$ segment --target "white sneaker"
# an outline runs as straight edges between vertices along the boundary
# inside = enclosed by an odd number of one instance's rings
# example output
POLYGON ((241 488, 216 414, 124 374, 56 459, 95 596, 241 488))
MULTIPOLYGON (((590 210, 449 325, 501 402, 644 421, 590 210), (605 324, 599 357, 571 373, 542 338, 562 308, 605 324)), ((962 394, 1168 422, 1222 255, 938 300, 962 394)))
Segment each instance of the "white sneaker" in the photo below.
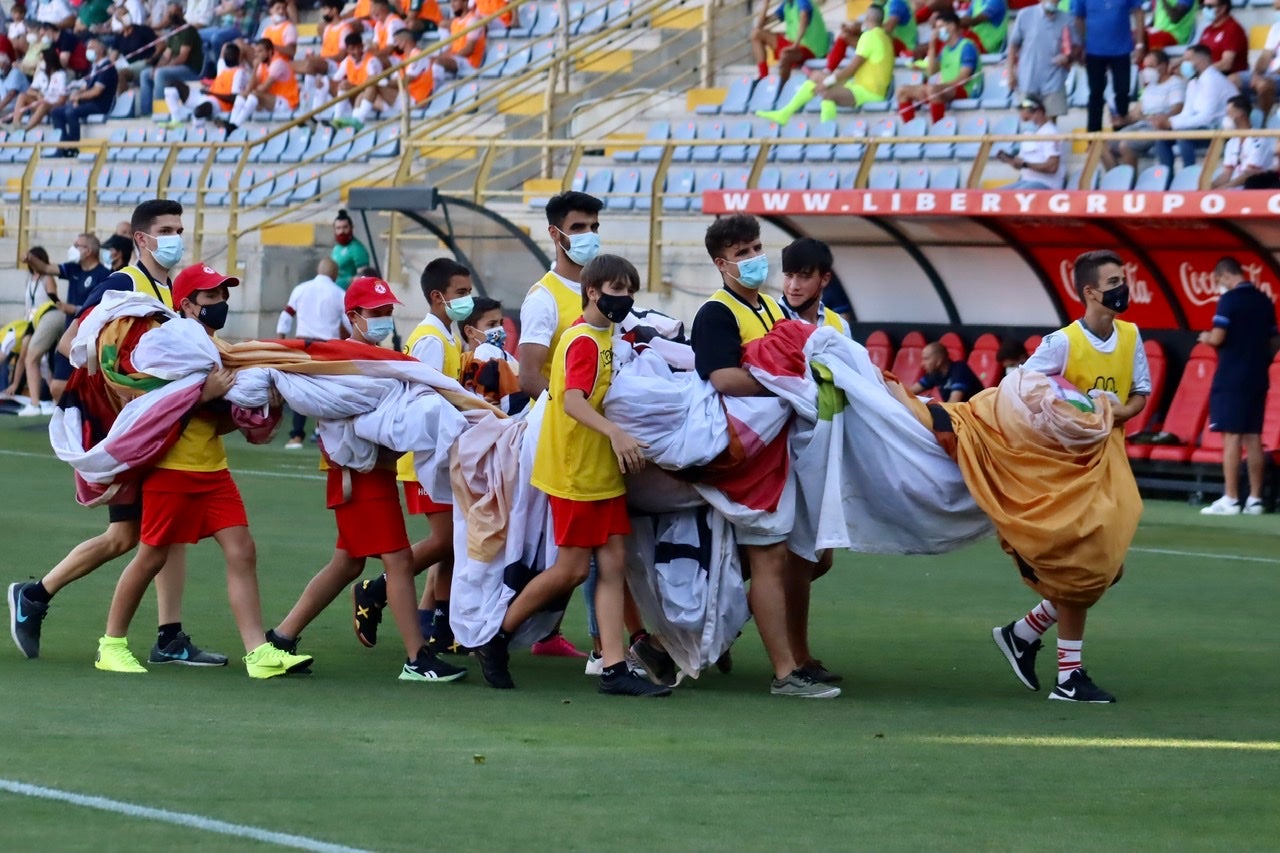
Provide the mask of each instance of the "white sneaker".
POLYGON ((56 404, 51 401, 42 401, 40 405, 41 414, 47 416, 52 416, 56 410, 56 404))
POLYGON ((1254 515, 1261 515, 1264 511, 1263 502, 1259 499, 1249 498, 1246 503, 1243 509, 1243 514, 1254 515))
POLYGON ((1219 515, 1223 516, 1240 514, 1241 510, 1238 500, 1224 495, 1216 501, 1201 509, 1200 513, 1203 515, 1219 515))
POLYGON ((43 414, 41 406, 28 404, 16 412, 17 416, 22 417, 37 417, 43 414))
POLYGON ((604 668, 603 657, 592 651, 588 657, 585 666, 585 676, 602 676, 604 668))

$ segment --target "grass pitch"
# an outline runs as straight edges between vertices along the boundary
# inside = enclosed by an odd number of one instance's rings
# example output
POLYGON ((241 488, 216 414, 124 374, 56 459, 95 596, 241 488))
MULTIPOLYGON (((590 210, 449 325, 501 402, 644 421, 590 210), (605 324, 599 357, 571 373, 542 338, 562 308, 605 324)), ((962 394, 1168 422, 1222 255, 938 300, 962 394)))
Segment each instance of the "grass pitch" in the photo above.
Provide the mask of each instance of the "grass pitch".
MULTIPOLYGON (((1280 596, 1280 517, 1203 518, 1183 503, 1149 503, 1124 578, 1092 614, 1084 660, 1095 680, 1120 698, 1116 706, 1072 706, 1024 690, 1009 671, 988 634, 1035 602, 993 540, 939 558, 839 555, 835 569, 815 587, 812 636, 827 666, 846 675, 844 697, 823 703, 769 697, 769 671, 752 625, 737 643, 733 675, 710 673, 665 701, 599 697, 577 661, 513 655, 516 692, 489 690, 475 668, 462 684, 425 685, 396 682, 400 656, 391 628, 377 649, 365 650, 353 639, 348 601, 337 602, 305 634, 303 648, 316 657, 315 675, 252 683, 245 675, 225 595, 219 551, 211 541, 191 549, 184 624, 200 644, 234 656, 227 670, 156 667, 144 677, 98 673, 91 664, 121 560, 60 593, 46 622, 41 659, 26 662, 7 641, 0 649, 1 779, 176 811, 357 848, 381 850, 1176 849, 1263 850, 1280 848, 1280 672, 1274 647, 1274 611, 1280 596)), ((274 625, 330 553, 334 534, 313 452, 251 447, 231 438, 228 448, 258 546, 265 622, 274 625)), ((39 576, 79 541, 102 530, 106 512, 73 506, 69 469, 50 455, 43 419, 0 418, 0 509, 5 583, 39 576)), ((0 850, 245 849, 264 846, 245 839, 0 792, 0 850)), ((153 641, 154 601, 140 609, 130 643, 141 658, 153 641)), ((564 628, 579 644, 586 641, 581 599, 576 596, 564 628)), ((1042 681, 1052 680, 1052 636, 1039 664, 1042 681)))

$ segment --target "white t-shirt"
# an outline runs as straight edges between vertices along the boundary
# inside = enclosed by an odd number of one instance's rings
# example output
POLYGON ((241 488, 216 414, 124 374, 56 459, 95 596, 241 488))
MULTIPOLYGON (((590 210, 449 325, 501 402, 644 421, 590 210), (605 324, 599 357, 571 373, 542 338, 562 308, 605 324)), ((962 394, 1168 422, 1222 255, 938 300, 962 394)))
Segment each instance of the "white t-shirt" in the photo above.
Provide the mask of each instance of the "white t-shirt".
POLYGON ((1268 72, 1273 74, 1280 73, 1280 22, 1272 24, 1267 35, 1264 47, 1264 52, 1271 51, 1273 58, 1267 69, 1268 72))
POLYGON ((1277 163, 1275 148, 1275 140, 1271 139, 1248 137, 1242 138, 1236 137, 1227 140, 1224 150, 1222 164, 1231 171, 1232 178, 1239 177, 1252 167, 1254 170, 1265 171, 1275 170, 1277 163))
POLYGON ((55 104, 67 95, 67 75, 65 71, 56 71, 51 75, 45 76, 43 70, 37 73, 32 84, 32 88, 43 93, 43 100, 49 104, 55 104))
POLYGON ((7 35, 10 41, 14 41, 27 35, 28 31, 25 19, 22 21, 9 21, 7 28, 7 35))
POLYGON ((1183 104, 1185 100, 1186 82, 1182 77, 1175 74, 1170 76, 1167 80, 1150 85, 1143 89, 1140 99, 1141 110, 1144 115, 1170 115, 1174 108, 1183 104))
POLYGON ((319 340, 332 340, 338 338, 344 321, 344 292, 329 276, 319 275, 315 278, 300 284, 294 288, 287 303, 286 311, 282 312, 278 325, 277 334, 288 335, 292 310, 292 319, 296 319, 296 337, 319 340))
MULTIPOLYGON (((535 286, 525 298, 520 311, 520 343, 538 344, 550 348, 552 340, 559 326, 559 315, 556 300, 545 288, 535 286)), ((557 278, 575 293, 581 293, 580 284, 569 280, 553 272, 557 278)))
MULTIPOLYGON (((1046 184, 1053 188, 1061 188, 1064 182, 1066 170, 1065 158, 1062 153, 1062 144, 1058 140, 1034 140, 1022 143, 1020 151, 1021 158, 1028 164, 1042 164, 1054 157, 1058 158, 1057 170, 1053 175, 1024 168, 1021 173, 1021 180, 1046 184)), ((1051 135, 1060 133, 1055 123, 1050 120, 1035 131, 1036 135, 1051 135)))
POLYGON ((60 23, 67 18, 74 16, 75 12, 66 0, 45 0, 40 5, 34 18, 39 22, 60 23))
MULTIPOLYGON (((1066 335, 1061 331, 1055 331, 1044 337, 1040 345, 1024 364, 1022 368, 1051 376, 1061 375, 1066 367, 1070 344, 1066 335)), ((1151 391, 1150 372, 1140 331, 1137 336, 1134 358, 1131 394, 1149 395, 1151 391)), ((1088 342, 1098 351, 1104 354, 1114 352, 1120 337, 1114 328, 1108 339, 1104 341, 1096 337, 1082 321, 1078 321, 1088 342)))
MULTIPOLYGON (((443 373, 445 357, 444 345, 440 339, 433 335, 428 334, 422 336, 414 345, 409 354, 414 358, 443 373)), ((442 332, 450 343, 457 343, 450 328, 434 315, 429 313, 419 325, 429 325, 442 332)))
POLYGON ((506 350, 486 341, 473 349, 473 360, 481 363, 496 360, 505 361, 518 376, 518 363, 506 350))

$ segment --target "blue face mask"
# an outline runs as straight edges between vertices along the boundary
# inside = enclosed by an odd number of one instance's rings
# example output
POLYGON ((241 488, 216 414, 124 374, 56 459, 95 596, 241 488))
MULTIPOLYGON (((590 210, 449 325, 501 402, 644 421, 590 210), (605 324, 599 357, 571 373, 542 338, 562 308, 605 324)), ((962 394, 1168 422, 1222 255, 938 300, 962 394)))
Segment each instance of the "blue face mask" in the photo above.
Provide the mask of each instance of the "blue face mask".
POLYGON ((734 279, 743 286, 753 290, 757 289, 764 284, 768 277, 769 271, 769 264, 767 255, 762 254, 736 263, 739 275, 734 279))
POLYGON ((485 331, 485 342, 501 349, 505 348, 507 337, 506 329, 502 327, 496 327, 485 331))
POLYGON ((600 248, 600 238, 597 232, 586 232, 569 235, 557 228, 557 231, 569 239, 569 246, 565 249, 565 253, 569 260, 580 266, 585 266, 599 254, 600 248))
POLYGON ((1180 70, 1183 77, 1187 79, 1192 79, 1197 75, 1197 71, 1193 63, 1188 60, 1183 60, 1180 65, 1180 70))
POLYGON ((451 300, 446 303, 446 313, 449 318, 455 321, 460 322, 469 318, 474 310, 474 296, 468 295, 451 300))
POLYGON ((182 235, 172 234, 155 236, 156 248, 151 252, 157 263, 167 270, 171 270, 181 262, 184 252, 184 244, 182 235))
POLYGON ((380 343, 390 337, 395 332, 394 320, 390 317, 365 317, 365 329, 363 336, 371 343, 380 343))

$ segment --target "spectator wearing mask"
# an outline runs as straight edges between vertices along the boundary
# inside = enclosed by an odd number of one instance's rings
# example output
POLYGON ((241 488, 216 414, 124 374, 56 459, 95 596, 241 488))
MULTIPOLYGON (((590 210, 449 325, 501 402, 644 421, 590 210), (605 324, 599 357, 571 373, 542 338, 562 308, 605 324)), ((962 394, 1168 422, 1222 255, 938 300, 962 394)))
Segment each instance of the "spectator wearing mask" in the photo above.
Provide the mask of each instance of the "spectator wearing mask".
POLYGON ((86 45, 69 29, 59 30, 55 24, 41 23, 42 42, 47 42, 49 46, 57 50, 62 67, 69 72, 69 79, 88 71, 90 64, 86 56, 86 45))
POLYGON ((932 389, 938 389, 943 402, 963 402, 984 389, 982 383, 967 364, 961 361, 952 361, 945 346, 937 342, 933 342, 924 346, 921 363, 925 374, 909 389, 911 394, 920 395, 932 389))
POLYGON ((251 72, 241 61, 241 53, 238 43, 232 42, 223 46, 222 57, 216 75, 207 88, 199 88, 183 83, 179 83, 164 90, 164 97, 172 119, 166 127, 176 128, 189 121, 198 124, 215 116, 229 115, 237 99, 249 91, 251 83, 251 72))
MULTIPOLYGON (((106 47, 100 39, 92 38, 87 42, 86 57, 92 63, 89 74, 82 80, 74 84, 65 104, 50 111, 52 124, 59 131, 64 142, 79 142, 81 120, 91 115, 106 115, 114 104, 119 82, 118 72, 106 54, 106 47)), ((59 148, 56 155, 64 157, 78 157, 78 148, 59 148)))
POLYGON ((256 38, 270 40, 276 54, 291 63, 296 55, 298 37, 297 26, 288 18, 287 5, 283 0, 274 0, 268 10, 268 17, 262 23, 256 38))
POLYGON ((182 6, 177 3, 170 3, 166 19, 167 37, 165 50, 149 67, 143 70, 140 85, 140 109, 142 115, 151 115, 155 91, 162 93, 167 87, 200 79, 204 65, 202 41, 196 29, 186 24, 182 6))
POLYGON ((353 222, 345 209, 340 209, 333 225, 335 244, 329 257, 337 264, 338 270, 336 282, 339 287, 345 290, 361 268, 367 266, 370 261, 368 251, 362 242, 354 236, 353 222))
MULTIPOLYGON (((59 336, 69 328, 89 294, 110 275, 110 271, 102 263, 102 247, 94 234, 82 233, 76 237, 73 245, 69 248, 66 261, 56 265, 49 262, 45 256, 29 253, 26 260, 29 267, 36 272, 46 276, 54 276, 67 280, 66 299, 58 306, 65 316, 59 336)), ((52 354, 52 378, 50 384, 51 393, 55 400, 59 398, 72 373, 72 366, 66 356, 55 350, 52 354)))
POLYGON ((157 34, 149 27, 143 24, 136 23, 136 19, 122 7, 117 10, 110 23, 112 34, 110 41, 113 63, 123 61, 126 65, 124 71, 130 82, 139 80, 143 72, 157 53, 157 34))
MULTIPOLYGON (((1142 89, 1140 99, 1127 116, 1112 115, 1113 128, 1122 132, 1133 132, 1171 129, 1169 118, 1181 112, 1186 96, 1186 81, 1175 72, 1164 49, 1156 48, 1145 55, 1141 72, 1142 89)), ((1102 160, 1108 170, 1120 162, 1136 167, 1140 156, 1147 154, 1156 144, 1154 140, 1125 140, 1110 143, 1103 151, 1102 160)))
POLYGON ((24 115, 30 114, 24 128, 28 130, 35 129, 54 108, 62 106, 66 102, 68 86, 68 76, 61 63, 57 50, 50 47, 43 51, 40 67, 32 81, 29 89, 18 96, 9 123, 14 126, 19 125, 24 115))
POLYGON ((917 105, 927 101, 930 109, 931 121, 937 122, 944 116, 947 105, 954 100, 980 97, 983 88, 980 67, 980 54, 976 44, 961 35, 958 17, 951 10, 943 10, 933 14, 933 28, 936 38, 929 43, 927 58, 929 82, 925 84, 904 86, 899 89, 899 112, 904 122, 914 119, 917 105))
POLYGON ((997 54, 1004 51, 1009 25, 1009 10, 1005 0, 972 0, 968 14, 960 17, 959 24, 965 36, 974 41, 976 46, 984 53, 997 54))
MULTIPOLYGON (((1170 130, 1191 130, 1218 129, 1221 125, 1228 101, 1238 94, 1238 90, 1219 69, 1212 65, 1210 49, 1202 44, 1196 44, 1187 49, 1180 67, 1183 77, 1188 79, 1183 109, 1168 119, 1170 130)), ((1184 166, 1195 165, 1196 150, 1207 146, 1207 141, 1180 139, 1175 143, 1184 166)), ((1156 158, 1161 163, 1172 170, 1174 159, 1174 142, 1161 140, 1155 143, 1156 158)))
POLYGON ((30 82, 10 57, 0 52, 0 113, 6 112, 22 93, 26 92, 30 86, 30 82))
MULTIPOLYGON (((1244 136, 1233 136, 1226 141, 1222 158, 1223 170, 1211 181, 1214 189, 1234 189, 1245 188, 1246 181, 1253 176, 1276 171, 1277 161, 1274 139, 1244 136)), ((1242 130, 1251 128, 1251 104, 1246 96, 1235 96, 1228 101, 1226 113, 1222 120, 1222 129, 1227 130, 1242 130)))
POLYGON ((394 12, 390 0, 375 0, 371 5, 371 19, 373 35, 373 41, 370 51, 384 63, 388 63, 394 49, 394 37, 397 32, 407 27, 404 20, 394 12))
POLYGON ((258 58, 249 92, 236 98, 226 127, 229 132, 249 121, 259 107, 272 113, 273 117, 279 119, 288 118, 300 103, 300 95, 297 79, 288 60, 276 52, 275 46, 269 39, 263 38, 254 45, 258 58))
POLYGON ((821 12, 810 0, 783 0, 771 15, 785 26, 782 34, 769 29, 769 9, 767 0, 762 6, 760 16, 750 35, 751 45, 760 80, 768 76, 767 51, 772 51, 777 60, 776 69, 780 81, 786 83, 793 69, 812 59, 826 57, 829 49, 829 39, 821 12))
POLYGON ((1060 10, 1057 0, 1044 0, 1019 11, 1008 36, 1009 55, 1007 65, 1009 90, 1037 97, 1045 107, 1046 115, 1055 119, 1067 112, 1066 81, 1074 53, 1078 50, 1080 42, 1068 14, 1060 10))
POLYGON ((1146 34, 1142 0, 1071 0, 1071 11, 1078 34, 1084 45, 1085 65, 1089 91, 1087 110, 1087 131, 1101 132, 1105 90, 1109 73, 1115 97, 1114 112, 1121 115, 1128 114, 1131 85, 1131 62, 1137 61, 1140 50, 1145 47, 1146 34))
POLYGON ((481 27, 464 36, 463 32, 477 24, 480 19, 475 13, 467 11, 468 0, 451 0, 450 4, 453 17, 450 23, 451 38, 448 50, 433 55, 433 71, 439 80, 446 80, 475 74, 483 64, 486 47, 486 28, 481 27))
MULTIPOLYGON (((1022 142, 1020 154, 1016 156, 1002 150, 996 155, 999 160, 1021 170, 1020 179, 1002 188, 1007 190, 1030 189, 1062 189, 1065 178, 1066 165, 1061 140, 1034 140, 1022 142)), ((1035 133, 1036 137, 1056 135, 1060 132, 1053 120, 1047 117, 1043 103, 1033 96, 1025 96, 1019 105, 1022 124, 1033 123, 1036 128, 1035 133)))
POLYGON ((1231 0, 1204 0, 1201 13, 1205 23, 1198 43, 1210 48, 1213 66, 1225 75, 1239 74, 1248 70, 1248 53, 1249 47, 1247 35, 1236 19, 1230 13, 1232 6, 1231 0))
POLYGON ((1195 33, 1196 25, 1196 0, 1154 0, 1152 27, 1147 30, 1147 46, 1150 50, 1187 45, 1195 33))

